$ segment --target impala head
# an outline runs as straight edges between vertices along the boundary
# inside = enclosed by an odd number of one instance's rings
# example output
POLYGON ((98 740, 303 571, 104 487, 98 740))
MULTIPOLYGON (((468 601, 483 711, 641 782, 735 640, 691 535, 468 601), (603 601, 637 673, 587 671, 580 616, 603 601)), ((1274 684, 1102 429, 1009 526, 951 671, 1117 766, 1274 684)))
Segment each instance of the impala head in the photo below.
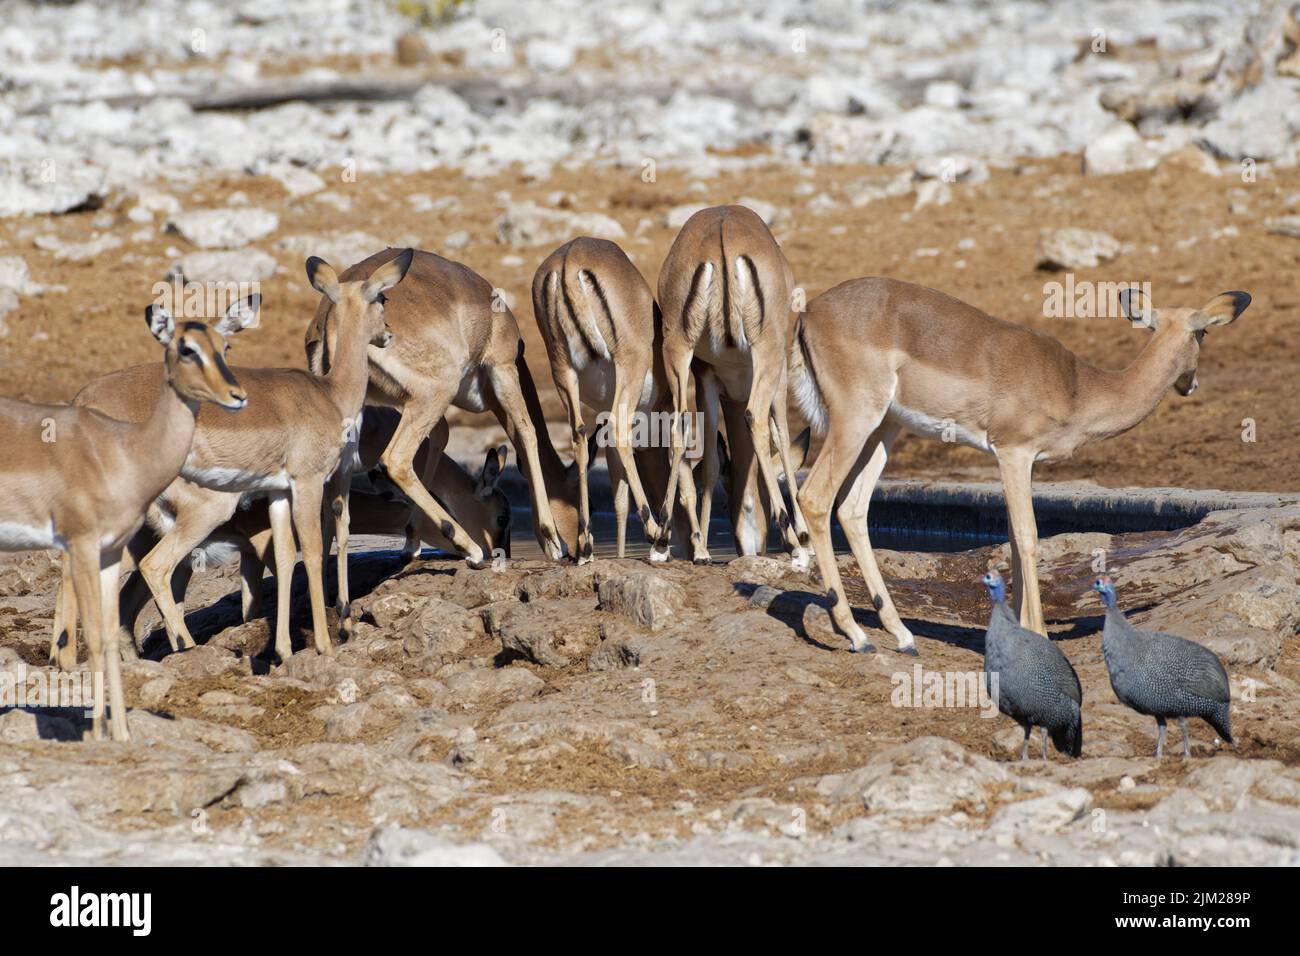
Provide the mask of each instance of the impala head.
POLYGON ((247 401, 246 395, 224 361, 224 339, 209 326, 200 322, 177 323, 169 311, 155 303, 145 309, 145 318, 153 335, 166 349, 164 364, 168 380, 182 397, 190 401, 207 401, 230 410, 242 409, 247 401))
POLYGON ((1106 575, 1101 575, 1092 583, 1092 589, 1097 592, 1101 600, 1107 607, 1115 607, 1116 595, 1114 584, 1111 578, 1106 575))
MULTIPOLYGON (((405 249, 365 278, 353 281, 341 281, 333 267, 318 257, 310 257, 306 262, 306 271, 310 284, 331 302, 329 315, 334 321, 326 321, 327 331, 318 333, 328 355, 334 354, 339 329, 361 328, 368 345, 385 348, 392 342, 392 334, 384 319, 385 293, 402 281, 410 267, 414 253, 412 249, 405 249)), ((312 353, 311 340, 314 323, 308 334, 309 357, 312 353)), ((320 362, 326 365, 326 358, 322 356, 320 362)))
POLYGON ((1126 317, 1136 324, 1154 331, 1157 336, 1173 338, 1181 344, 1180 358, 1182 370, 1174 383, 1175 389, 1183 396, 1190 396, 1197 388, 1196 372, 1202 339, 1209 327, 1231 324, 1249 305, 1252 299, 1248 293, 1237 291, 1225 292, 1215 297, 1199 309, 1193 308, 1153 309, 1147 297, 1140 290, 1129 288, 1120 293, 1120 305, 1126 317))
POLYGON ((1000 573, 997 569, 989 569, 981 579, 982 582, 988 591, 991 599, 996 603, 1002 602, 1005 598, 1005 586, 1004 581, 1000 573))
POLYGON ((498 486, 507 461, 507 449, 504 444, 488 450, 483 467, 476 480, 474 495, 480 506, 478 521, 479 527, 475 529, 473 521, 462 526, 477 541, 486 541, 489 555, 500 548, 508 559, 511 555, 511 539, 512 510, 508 497, 498 486))

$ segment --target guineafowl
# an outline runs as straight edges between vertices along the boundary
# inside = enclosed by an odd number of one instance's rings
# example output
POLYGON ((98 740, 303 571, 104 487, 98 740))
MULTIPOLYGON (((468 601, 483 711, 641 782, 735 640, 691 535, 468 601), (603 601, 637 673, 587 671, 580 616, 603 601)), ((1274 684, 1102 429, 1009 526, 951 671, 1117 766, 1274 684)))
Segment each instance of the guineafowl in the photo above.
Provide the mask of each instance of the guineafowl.
POLYGON ((1005 599, 1004 583, 998 571, 992 569, 982 579, 993 601, 993 610, 985 636, 985 672, 990 694, 996 699, 999 710, 1016 720, 1023 727, 1025 736, 1020 759, 1026 759, 1033 726, 1042 727, 1042 751, 1044 760, 1048 758, 1047 741, 1048 733, 1059 751, 1076 758, 1082 753, 1081 705, 1082 691, 1076 672, 1060 649, 1040 634, 1020 627, 1005 599))
POLYGON ((1230 727, 1230 685, 1225 669, 1217 656, 1204 646, 1177 636, 1133 628, 1117 608, 1114 584, 1108 576, 1102 575, 1092 584, 1106 608, 1103 635, 1103 653, 1113 689, 1120 702, 1141 714, 1155 717, 1158 727, 1157 757, 1162 757, 1167 718, 1176 717, 1183 735, 1184 758, 1191 756, 1187 717, 1199 716, 1212 726, 1225 742, 1233 743, 1230 727))

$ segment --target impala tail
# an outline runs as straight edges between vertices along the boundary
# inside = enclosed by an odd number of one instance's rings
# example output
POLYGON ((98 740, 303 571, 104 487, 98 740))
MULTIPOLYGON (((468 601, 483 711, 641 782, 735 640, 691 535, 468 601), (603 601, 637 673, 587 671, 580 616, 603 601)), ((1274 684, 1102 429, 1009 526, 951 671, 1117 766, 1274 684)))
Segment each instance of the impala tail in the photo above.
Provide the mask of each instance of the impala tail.
POLYGON ((826 433, 828 425, 826 407, 806 340, 805 316, 799 315, 789 350, 789 373, 797 404, 813 430, 820 434, 826 433))

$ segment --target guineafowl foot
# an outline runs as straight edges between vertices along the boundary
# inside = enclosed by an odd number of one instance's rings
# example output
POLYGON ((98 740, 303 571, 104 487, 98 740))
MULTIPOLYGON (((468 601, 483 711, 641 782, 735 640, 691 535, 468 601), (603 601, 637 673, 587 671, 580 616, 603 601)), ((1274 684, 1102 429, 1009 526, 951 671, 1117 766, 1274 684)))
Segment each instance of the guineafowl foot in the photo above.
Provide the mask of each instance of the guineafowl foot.
POLYGON ((1158 735, 1156 757, 1163 758, 1163 750, 1167 728, 1164 719, 1157 717, 1158 725, 1158 735))

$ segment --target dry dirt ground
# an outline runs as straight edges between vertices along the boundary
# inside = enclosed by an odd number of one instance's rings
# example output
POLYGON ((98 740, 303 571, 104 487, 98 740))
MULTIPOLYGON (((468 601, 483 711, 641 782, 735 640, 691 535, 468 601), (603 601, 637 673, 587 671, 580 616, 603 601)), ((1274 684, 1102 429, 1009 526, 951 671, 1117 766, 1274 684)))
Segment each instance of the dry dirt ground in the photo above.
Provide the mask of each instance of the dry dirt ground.
MULTIPOLYGON (((1271 864, 1300 862, 1300 683, 1295 567, 1300 558, 1300 507, 1217 513, 1178 533, 1057 536, 1044 547, 1045 612, 1084 686, 1084 759, 1017 762, 1021 732, 1003 716, 986 719, 955 688, 936 699, 925 680, 963 681, 980 672, 987 607, 974 583, 989 563, 1007 560, 1006 546, 948 555, 881 553, 882 569, 919 644, 920 658, 897 655, 880 630, 876 654, 852 655, 811 603, 821 584, 777 558, 746 558, 707 568, 604 559, 584 567, 518 560, 499 572, 428 558, 400 570, 392 553, 373 551, 354 562, 359 631, 330 658, 310 650, 303 600, 294 607, 297 652, 283 667, 268 667, 266 623, 239 624, 237 579, 229 568, 196 575, 192 621, 200 648, 168 656, 158 633, 125 669, 133 742, 78 741, 87 724, 78 711, 10 711, 0 715, 0 846, 14 862, 557 862, 1271 864), (1140 624, 1198 636, 1225 658, 1232 682, 1235 748, 1218 746, 1208 725, 1192 722, 1193 758, 1153 758, 1155 725, 1115 702, 1101 657, 1099 605, 1087 590, 1098 549, 1122 572, 1121 603, 1140 624)), ((0 565, 0 669, 19 676, 44 663, 55 574, 49 557, 35 554, 0 565)), ((868 602, 857 578, 854 606, 868 602)))
MULTIPOLYGON (((654 183, 643 183, 640 169, 562 168, 542 183, 511 175, 471 179, 452 171, 397 175, 359 174, 353 183, 336 176, 326 190, 293 200, 277 180, 247 176, 197 180, 183 191, 167 183, 159 188, 180 195, 186 209, 244 203, 278 214, 279 230, 253 246, 276 257, 281 270, 264 283, 264 326, 232 346, 234 364, 303 366, 302 334, 319 298, 305 282, 302 252, 279 249, 288 237, 310 237, 306 247, 330 256, 324 237, 361 232, 381 244, 414 244, 465 262, 507 293, 527 342, 527 355, 552 418, 561 412, 531 312, 530 284, 537 265, 561 241, 518 247, 498 242, 496 220, 511 201, 531 201, 562 210, 604 213, 628 233, 623 244, 652 285, 676 230, 664 224, 666 211, 681 204, 759 199, 779 208, 774 229, 808 298, 848 278, 881 273, 937 287, 996 315, 1052 334, 1097 364, 1119 368, 1132 360, 1148 335, 1118 318, 1044 318, 1044 284, 1064 277, 1036 268, 1035 248, 1041 227, 1103 229, 1123 242, 1119 256, 1098 268, 1075 270, 1075 281, 1150 282, 1155 305, 1200 305, 1222 290, 1250 291, 1255 301, 1239 322, 1206 336, 1198 392, 1187 400, 1171 394, 1145 423, 1124 436, 1082 451, 1071 461, 1038 468, 1040 480, 1087 479, 1109 486, 1158 486, 1280 491, 1300 488, 1300 395, 1293 376, 1300 350, 1293 329, 1300 307, 1294 278, 1300 257, 1300 239, 1269 233, 1264 220, 1293 211, 1300 198, 1300 171, 1268 168, 1249 184, 1229 165, 1216 178, 1169 158, 1155 170, 1100 177, 1080 175, 1078 156, 1030 162, 992 171, 987 183, 952 185, 950 202, 916 209, 915 192, 853 204, 908 170, 869 166, 792 166, 765 162, 760 153, 749 167, 702 180, 686 168, 660 166, 654 183), (809 205, 822 193, 834 204, 818 214, 809 205), (1254 443, 1241 440, 1246 418, 1254 420, 1254 443), (451 250, 446 239, 466 232, 467 245, 451 250)), ((154 358, 156 348, 138 319, 154 285, 190 246, 181 236, 156 229, 141 241, 127 199, 117 208, 52 217, 0 220, 0 255, 23 255, 36 283, 67 289, 24 299, 0 345, 4 393, 39 400, 66 400, 94 373, 154 358), (83 262, 61 261, 34 241, 51 235, 65 243, 80 243, 101 232, 123 240, 122 248, 83 262)), ((905 438, 891 461, 889 476, 995 477, 992 460, 976 451, 905 438)), ((353 244, 357 260, 373 249, 353 244)))

